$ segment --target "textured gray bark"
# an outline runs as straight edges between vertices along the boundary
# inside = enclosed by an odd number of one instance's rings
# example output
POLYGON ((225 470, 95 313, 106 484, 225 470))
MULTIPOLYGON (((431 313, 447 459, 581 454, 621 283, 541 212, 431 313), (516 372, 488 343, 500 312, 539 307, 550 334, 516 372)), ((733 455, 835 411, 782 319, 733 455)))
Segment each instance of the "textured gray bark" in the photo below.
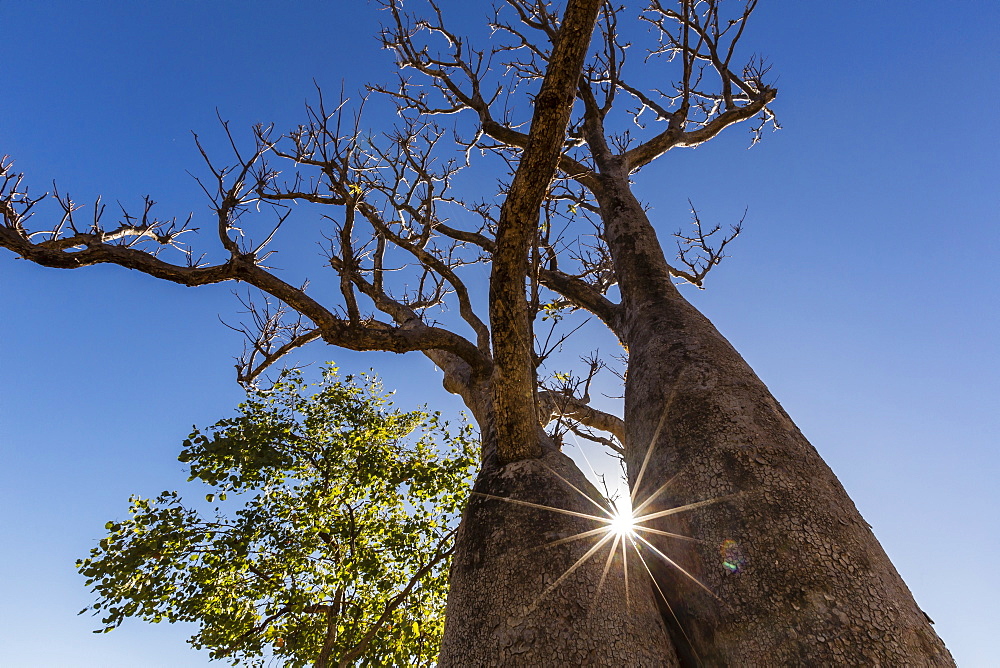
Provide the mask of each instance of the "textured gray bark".
POLYGON ((453 561, 444 640, 439 662, 441 668, 493 666, 542 667, 571 666, 678 666, 677 660, 655 602, 649 578, 630 554, 627 587, 620 558, 614 557, 598 593, 610 548, 602 548, 557 585, 551 586, 587 552, 597 539, 587 538, 553 546, 547 544, 600 526, 594 521, 492 498, 516 499, 588 514, 598 514, 597 508, 570 487, 567 482, 596 499, 601 498, 574 463, 562 454, 551 450, 540 459, 521 460, 502 467, 490 456, 476 483, 474 496, 463 518, 453 561))
POLYGON ((735 666, 822 665, 907 666, 955 665, 952 659, 839 481, 735 349, 672 285, 654 230, 622 177, 616 183, 609 179, 601 203, 607 238, 616 264, 624 309, 619 334, 630 352, 625 412, 627 461, 631 485, 639 483, 637 498, 640 502, 673 479, 645 513, 715 498, 719 502, 654 521, 651 525, 702 539, 702 545, 661 539, 652 541, 717 595, 717 601, 672 568, 658 565, 655 578, 667 593, 672 612, 662 607, 683 665, 735 666))

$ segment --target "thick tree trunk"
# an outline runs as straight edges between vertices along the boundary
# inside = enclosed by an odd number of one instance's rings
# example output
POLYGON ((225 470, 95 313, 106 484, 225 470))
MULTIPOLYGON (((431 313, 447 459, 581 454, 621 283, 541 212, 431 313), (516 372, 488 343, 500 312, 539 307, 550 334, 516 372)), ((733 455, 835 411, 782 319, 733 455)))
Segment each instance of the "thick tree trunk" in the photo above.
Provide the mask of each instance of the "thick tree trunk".
POLYGON ((593 520, 509 501, 516 500, 591 515, 601 515, 597 507, 579 492, 598 500, 602 498, 570 459, 557 451, 549 451, 541 459, 528 459, 500 466, 495 457, 488 457, 475 486, 475 493, 464 515, 451 571, 444 641, 439 663, 442 668, 500 666, 532 667, 581 666, 678 666, 676 656, 652 594, 651 581, 633 553, 628 554, 628 579, 624 573, 620 547, 609 562, 610 542, 572 569, 604 533, 552 546, 552 543, 602 526, 593 520))
POLYGON ((651 541, 716 594, 717 601, 661 559, 655 574, 673 609, 662 608, 683 665, 720 666, 839 665, 892 666, 953 665, 953 660, 838 480, 742 358, 705 317, 680 296, 670 280, 656 236, 641 207, 620 178, 621 187, 606 189, 601 202, 607 237, 617 267, 624 308, 619 334, 630 352, 625 412, 627 463, 638 504, 672 480, 641 515, 710 499, 718 502, 652 521, 651 526, 692 536, 705 542, 697 544, 662 538, 651 541))

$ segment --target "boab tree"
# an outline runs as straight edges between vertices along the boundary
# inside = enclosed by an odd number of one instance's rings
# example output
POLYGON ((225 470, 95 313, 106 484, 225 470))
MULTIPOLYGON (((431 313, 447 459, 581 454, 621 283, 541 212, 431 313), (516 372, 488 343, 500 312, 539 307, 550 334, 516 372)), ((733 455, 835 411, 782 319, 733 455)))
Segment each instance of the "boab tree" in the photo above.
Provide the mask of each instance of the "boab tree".
POLYGON ((668 264, 645 210, 632 190, 631 175, 673 149, 700 145, 734 124, 748 120, 759 138, 776 94, 760 58, 738 66, 738 46, 757 1, 685 0, 669 6, 655 0, 635 13, 639 25, 624 38, 618 22, 634 17, 627 8, 591 0, 569 0, 562 12, 543 0, 507 0, 493 19, 491 47, 478 51, 447 26, 437 5, 430 1, 418 19, 390 0, 384 40, 409 78, 370 90, 395 101, 400 122, 376 137, 342 104, 330 112, 321 100, 301 127, 283 136, 258 127, 255 147, 224 168, 207 159, 218 237, 227 256, 216 263, 169 263, 154 250, 172 245, 194 258, 183 239, 188 226, 154 218, 150 209, 105 228, 98 206, 84 228, 77 204, 57 195, 63 216, 47 230, 31 232, 25 223, 37 203, 5 163, 0 244, 41 265, 70 268, 109 262, 189 286, 240 280, 264 292, 277 306, 256 310, 256 329, 239 375, 249 383, 285 354, 315 340, 356 350, 421 351, 443 371, 445 388, 461 396, 479 424, 483 442, 483 464, 458 536, 441 664, 752 665, 844 663, 947 666, 952 660, 836 478, 735 350, 676 289, 675 279, 700 285, 737 231, 717 241, 718 228, 681 235, 677 263, 668 264), (594 409, 585 390, 601 360, 593 360, 581 384, 568 379, 558 391, 541 385, 538 369, 546 357, 533 336, 534 321, 567 309, 591 312, 628 350, 624 420, 594 409), (328 261, 340 277, 341 303, 326 304, 265 268, 266 244, 250 242, 245 214, 269 202, 282 222, 299 203, 335 209, 328 261), (615 532, 596 491, 559 448, 559 433, 565 428, 605 430, 618 439, 595 436, 623 453, 639 528, 615 532), (511 175, 498 202, 468 200, 457 185, 463 168, 498 165, 511 175), (487 319, 465 265, 491 262, 487 319), (638 61, 649 77, 655 66, 674 67, 652 87, 632 78, 638 61), (454 143, 439 124, 442 117, 455 119, 454 143), (450 302, 459 316, 430 314, 450 302), (399 278, 404 267, 415 269, 407 284, 399 278))

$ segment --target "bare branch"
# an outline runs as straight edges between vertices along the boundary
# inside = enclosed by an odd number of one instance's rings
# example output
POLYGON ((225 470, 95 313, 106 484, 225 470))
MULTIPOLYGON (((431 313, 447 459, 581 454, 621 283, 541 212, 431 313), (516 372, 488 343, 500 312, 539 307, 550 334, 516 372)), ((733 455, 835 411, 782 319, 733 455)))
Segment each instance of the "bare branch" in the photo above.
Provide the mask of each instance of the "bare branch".
POLYGON ((542 412, 543 419, 547 417, 549 421, 557 417, 570 418, 587 426, 613 434, 619 441, 624 441, 625 433, 625 427, 624 422, 621 418, 594 408, 576 398, 563 393, 550 390, 539 391, 539 398, 540 404, 549 410, 542 412))
POLYGON ((709 239, 721 231, 721 226, 717 225, 705 232, 699 214, 689 200, 691 206, 692 222, 695 227, 695 234, 688 236, 679 231, 674 235, 678 240, 678 258, 688 271, 671 266, 668 268, 672 274, 700 288, 706 275, 726 257, 724 250, 741 232, 746 212, 739 222, 731 228, 729 235, 723 237, 717 246, 713 246, 709 239))
POLYGON ((628 151, 622 156, 629 172, 634 172, 675 147, 693 147, 712 139, 727 127, 752 118, 766 109, 766 105, 775 99, 777 90, 769 88, 762 91, 760 98, 743 106, 730 109, 716 117, 703 127, 693 131, 683 132, 681 123, 674 123, 657 136, 628 151))
POLYGON ((606 366, 600 358, 599 353, 595 352, 588 358, 583 359, 589 366, 589 370, 584 377, 576 377, 567 373, 558 373, 553 376, 557 384, 540 390, 538 396, 541 424, 546 425, 555 419, 556 425, 554 430, 556 436, 567 430, 587 439, 607 446, 620 455, 624 455, 625 423, 621 418, 590 406, 590 387, 595 375, 606 366), (609 433, 614 438, 606 438, 594 433, 592 429, 609 433))
POLYGON ((254 386, 258 378, 274 364, 291 352, 320 338, 322 333, 308 322, 299 314, 292 319, 287 306, 279 301, 276 305, 266 297, 262 302, 256 302, 248 295, 244 298, 236 294, 237 298, 245 309, 244 313, 249 316, 251 322, 236 327, 223 322, 226 326, 242 334, 245 340, 243 355, 237 361, 236 366, 238 382, 245 386, 254 386))
MULTIPOLYGON (((395 51, 400 69, 411 68, 429 78, 433 89, 443 97, 440 102, 432 101, 428 93, 401 76, 396 89, 377 85, 369 89, 386 95, 397 101, 400 111, 410 110, 425 116, 452 114, 465 110, 472 110, 479 118, 480 132, 506 146, 527 149, 530 136, 503 120, 507 113, 495 116, 490 105, 505 91, 510 94, 517 85, 499 85, 489 94, 484 93, 484 77, 499 52, 526 49, 539 59, 547 61, 548 55, 511 23, 497 18, 491 23, 494 30, 515 36, 518 46, 499 45, 489 54, 469 48, 465 40, 446 28, 437 5, 431 2, 433 18, 416 18, 402 12, 400 0, 384 0, 383 5, 393 18, 393 24, 382 32, 383 47, 395 51), (428 44, 419 41, 422 35, 441 37, 449 48, 446 53, 432 52, 428 44)), ((532 29, 539 30, 549 39, 554 38, 558 22, 542 3, 516 1, 506 3, 517 13, 519 20, 532 29)), ((599 187, 591 168, 563 153, 559 159, 559 170, 591 188, 599 187)), ((514 60, 505 63, 509 71, 540 81, 542 70, 528 62, 514 60)))
POLYGON ((625 450, 621 440, 617 438, 609 438, 603 437, 584 427, 579 423, 568 419, 565 423, 565 427, 575 435, 607 447, 620 457, 625 457, 625 450))

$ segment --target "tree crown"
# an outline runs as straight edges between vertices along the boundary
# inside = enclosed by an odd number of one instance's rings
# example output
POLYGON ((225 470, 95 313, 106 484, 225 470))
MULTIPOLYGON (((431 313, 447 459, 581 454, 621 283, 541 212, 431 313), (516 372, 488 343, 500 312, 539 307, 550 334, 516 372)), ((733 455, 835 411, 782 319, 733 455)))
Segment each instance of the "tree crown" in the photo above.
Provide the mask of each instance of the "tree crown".
POLYGON ((251 390, 235 415, 189 435, 180 457, 194 479, 210 486, 207 509, 186 505, 177 492, 165 491, 155 499, 131 498, 128 520, 107 522, 108 535, 77 566, 99 598, 92 610, 103 615, 104 631, 110 631, 130 616, 153 622, 197 622, 199 629, 189 642, 235 664, 261 665, 269 655, 286 665, 432 665, 442 633, 448 566, 458 514, 465 501, 478 447, 468 424, 453 433, 437 414, 394 409, 376 380, 367 376, 339 378, 331 365, 315 387, 306 383, 300 372, 285 372, 270 391, 251 390))

